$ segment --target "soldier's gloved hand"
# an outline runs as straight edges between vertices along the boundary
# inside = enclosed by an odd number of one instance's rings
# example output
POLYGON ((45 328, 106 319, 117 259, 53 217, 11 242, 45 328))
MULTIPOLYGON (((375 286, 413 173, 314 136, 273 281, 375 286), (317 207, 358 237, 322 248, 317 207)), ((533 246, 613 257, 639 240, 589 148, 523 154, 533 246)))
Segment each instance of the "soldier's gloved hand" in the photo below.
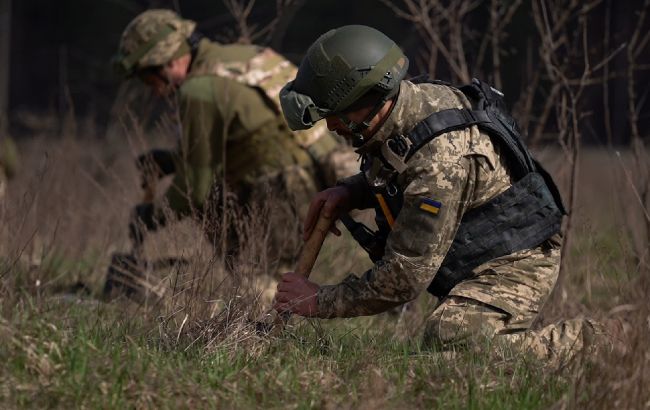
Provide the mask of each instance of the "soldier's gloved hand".
POLYGON ((164 226, 165 220, 162 215, 156 215, 155 208, 153 203, 143 203, 135 206, 132 212, 131 220, 129 224, 129 235, 136 245, 142 243, 144 239, 144 231, 156 231, 160 226, 164 226))
POLYGON ((312 200, 304 224, 303 239, 307 240, 311 234, 321 212, 327 217, 331 218, 333 223, 329 231, 338 236, 342 235, 340 231, 334 224, 342 214, 348 212, 350 207, 350 200, 351 196, 348 188, 342 185, 329 188, 316 194, 312 200))
POLYGON ((146 153, 139 155, 136 160, 136 168, 147 178, 155 178, 157 179, 175 172, 175 166, 173 158, 175 154, 171 151, 167 150, 154 149, 146 153))
POLYGON ((143 244, 144 240, 144 230, 141 225, 134 221, 130 221, 128 229, 129 231, 129 237, 133 244, 134 249, 139 249, 142 244, 143 244))

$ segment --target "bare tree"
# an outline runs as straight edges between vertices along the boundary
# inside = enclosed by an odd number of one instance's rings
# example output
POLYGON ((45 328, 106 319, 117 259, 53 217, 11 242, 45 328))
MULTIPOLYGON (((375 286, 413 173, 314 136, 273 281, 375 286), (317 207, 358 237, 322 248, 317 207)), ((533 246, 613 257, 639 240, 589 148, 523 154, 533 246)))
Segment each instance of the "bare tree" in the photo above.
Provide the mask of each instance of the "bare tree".
MULTIPOLYGON (((603 67, 604 78, 603 83, 603 105, 604 113, 603 117, 608 146, 611 148, 613 141, 611 118, 611 112, 609 102, 609 60, 603 67)), ((603 38, 603 48, 605 54, 609 53, 610 47, 610 37, 611 31, 610 27, 611 13, 611 0, 605 0, 605 6, 603 38)))
POLYGON ((11 0, 0 0, 0 58, 3 62, 0 66, 0 137, 5 134, 9 95, 9 81, 10 53, 11 14, 11 0))
POLYGON ((499 89, 503 88, 501 77, 501 52, 502 54, 501 40, 504 35, 504 30, 506 26, 510 21, 521 4, 521 0, 515 0, 510 5, 506 4, 502 4, 497 0, 492 0, 490 7, 490 31, 489 35, 485 37, 490 39, 492 55, 492 61, 494 80, 494 85, 499 89))
POLYGON ((636 73, 638 69, 638 60, 650 41, 650 31, 643 32, 644 23, 650 6, 650 0, 645 0, 638 14, 637 23, 627 48, 627 58, 628 62, 627 71, 628 116, 631 132, 631 145, 634 156, 637 175, 636 185, 633 181, 633 187, 640 203, 645 219, 645 239, 637 247, 639 266, 647 271, 650 267, 650 257, 649 253, 650 243, 650 159, 648 159, 648 151, 638 128, 639 114, 645 101, 638 98, 637 93, 636 73))
POLYGON ((480 8, 481 2, 468 0, 435 1, 431 0, 404 0, 401 6, 387 0, 380 1, 394 11, 396 15, 413 23, 424 43, 428 45, 417 62, 420 68, 434 77, 440 63, 449 67, 454 81, 468 82, 475 73, 483 67, 489 48, 491 59, 491 71, 494 85, 498 88, 502 88, 501 71, 501 58, 503 51, 501 42, 507 34, 505 29, 523 2, 518 0, 508 3, 491 0, 489 8, 490 19, 485 31, 481 29, 472 29, 467 23, 471 14, 482 14, 480 8), (478 37, 482 38, 477 51, 474 46, 467 50, 466 45, 475 43, 478 37))
POLYGON ((596 0, 588 3, 572 0, 568 6, 565 2, 549 0, 538 0, 533 3, 533 16, 541 41, 540 56, 547 76, 552 86, 546 103, 542 121, 538 122, 537 133, 545 126, 550 106, 555 107, 555 115, 557 131, 557 140, 564 153, 569 170, 566 184, 568 214, 564 230, 564 241, 562 267, 559 283, 562 284, 567 259, 565 255, 572 245, 575 206, 577 202, 582 133, 582 121, 587 114, 581 106, 586 87, 601 83, 604 77, 598 77, 596 73, 606 67, 608 63, 622 48, 618 47, 615 51, 605 56, 603 60, 595 64, 591 63, 588 27, 591 12, 602 0, 596 0))
POLYGON ((296 11, 304 4, 304 0, 276 0, 275 5, 276 15, 267 24, 251 23, 249 20, 256 4, 256 0, 222 0, 224 4, 235 21, 237 39, 236 42, 244 44, 250 44, 254 43, 269 44, 274 37, 276 43, 282 39, 286 31, 291 20, 295 15, 296 11))
POLYGON ((397 16, 407 20, 414 24, 424 43, 430 46, 420 57, 419 65, 427 71, 431 76, 435 76, 440 55, 451 71, 454 80, 468 83, 471 79, 467 58, 464 47, 464 21, 467 15, 480 4, 469 0, 454 0, 447 3, 429 0, 404 0, 402 8, 388 0, 381 0, 383 4, 390 8, 397 16))

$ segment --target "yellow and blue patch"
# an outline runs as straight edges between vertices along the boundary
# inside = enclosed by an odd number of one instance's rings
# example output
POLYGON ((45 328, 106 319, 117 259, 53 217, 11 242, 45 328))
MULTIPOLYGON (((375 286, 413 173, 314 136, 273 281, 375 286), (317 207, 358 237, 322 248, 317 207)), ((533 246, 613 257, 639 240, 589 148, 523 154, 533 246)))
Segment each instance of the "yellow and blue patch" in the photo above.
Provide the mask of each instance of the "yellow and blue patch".
POLYGON ((419 208, 420 209, 431 214, 436 215, 438 214, 442 205, 439 201, 435 201, 435 200, 427 198, 423 198, 420 203, 419 208))

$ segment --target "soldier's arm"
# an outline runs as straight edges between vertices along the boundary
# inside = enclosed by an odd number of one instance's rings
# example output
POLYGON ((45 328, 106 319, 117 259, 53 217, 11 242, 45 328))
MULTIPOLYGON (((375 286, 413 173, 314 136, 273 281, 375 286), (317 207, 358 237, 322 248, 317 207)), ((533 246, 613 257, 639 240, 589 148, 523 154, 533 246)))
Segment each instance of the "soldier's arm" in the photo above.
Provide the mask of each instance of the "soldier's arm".
POLYGON ((442 262, 453 240, 471 193, 469 178, 469 158, 459 156, 455 161, 436 161, 419 153, 409 162, 409 184, 404 194, 404 204, 387 242, 385 256, 361 277, 350 275, 341 284, 321 287, 318 294, 319 318, 347 317, 376 314, 414 299, 428 286, 442 262))
POLYGON ((173 210, 181 214, 186 214, 194 207, 200 209, 209 193, 213 182, 215 166, 212 156, 213 152, 213 143, 222 146, 223 131, 223 120, 219 112, 216 108, 212 94, 214 87, 209 83, 210 77, 187 80, 180 92, 180 113, 182 125, 182 135, 176 172, 172 185, 165 196, 173 210))

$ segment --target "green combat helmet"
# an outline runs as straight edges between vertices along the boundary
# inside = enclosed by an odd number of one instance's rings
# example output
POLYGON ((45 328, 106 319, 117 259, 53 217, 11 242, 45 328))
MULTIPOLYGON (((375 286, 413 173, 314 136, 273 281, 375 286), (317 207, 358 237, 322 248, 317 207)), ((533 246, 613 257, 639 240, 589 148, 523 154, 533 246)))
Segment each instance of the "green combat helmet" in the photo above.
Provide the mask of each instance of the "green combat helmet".
POLYGON ((161 9, 154 9, 143 12, 130 22, 122 34, 118 53, 114 58, 113 64, 116 71, 120 76, 127 77, 133 75, 136 71, 143 68, 163 65, 172 60, 194 31, 197 24, 193 21, 183 19, 173 11, 161 9))
POLYGON ((370 27, 359 25, 350 25, 329 31, 318 38, 309 48, 300 66, 295 80, 290 82, 282 89, 280 97, 284 115, 291 129, 296 130, 311 128, 315 122, 332 115, 338 115, 353 133, 354 137, 353 144, 358 147, 365 142, 361 133, 387 100, 398 93, 400 81, 407 75, 408 59, 394 41, 379 31, 370 27), (345 118, 345 110, 370 91, 377 91, 382 97, 368 116, 360 125, 345 118))

